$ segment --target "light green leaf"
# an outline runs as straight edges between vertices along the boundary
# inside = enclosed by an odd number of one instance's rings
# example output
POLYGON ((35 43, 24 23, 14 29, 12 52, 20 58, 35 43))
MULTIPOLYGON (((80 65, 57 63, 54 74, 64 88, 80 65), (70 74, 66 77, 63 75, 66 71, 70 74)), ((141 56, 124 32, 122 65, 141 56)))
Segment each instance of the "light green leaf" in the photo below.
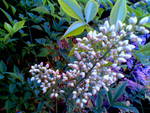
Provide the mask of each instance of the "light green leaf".
POLYGON ((4 28, 9 32, 7 33, 13 34, 13 29, 11 25, 6 22, 4 24, 4 28))
POLYGON ((97 2, 93 0, 89 0, 87 3, 84 11, 86 20, 87 23, 91 21, 92 19, 93 21, 93 19, 96 15, 98 11, 98 6, 99 6, 97 2))
POLYGON ((127 12, 126 1, 127 0, 117 0, 117 1, 111 11, 110 18, 110 23, 116 25, 117 21, 120 21, 118 20, 123 21, 124 21, 126 17, 127 12))
POLYGON ((64 38, 71 36, 75 36, 80 34, 84 31, 85 27, 86 24, 84 22, 78 21, 76 22, 74 22, 68 29, 65 33, 63 37, 64 38))
POLYGON ((77 18, 76 19, 84 21, 83 13, 82 12, 81 8, 77 2, 76 0, 58 0, 59 3, 64 12, 73 18, 77 18))
POLYGON ((147 23, 143 25, 146 26, 144 27, 150 28, 150 23, 147 23))
POLYGON ((49 10, 45 7, 44 6, 40 6, 32 9, 30 10, 33 11, 43 14, 50 14, 49 10))
POLYGON ((14 32, 14 33, 18 31, 24 27, 25 21, 26 20, 21 20, 23 21, 20 21, 14 24, 13 28, 14 32))

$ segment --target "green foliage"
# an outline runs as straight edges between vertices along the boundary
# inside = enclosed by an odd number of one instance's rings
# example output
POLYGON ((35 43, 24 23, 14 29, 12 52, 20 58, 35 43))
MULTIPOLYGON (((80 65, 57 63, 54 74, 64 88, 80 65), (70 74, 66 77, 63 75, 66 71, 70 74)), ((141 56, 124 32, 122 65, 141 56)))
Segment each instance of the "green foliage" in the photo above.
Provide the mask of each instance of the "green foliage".
POLYGON ((134 54, 137 59, 143 64, 146 65, 150 65, 150 43, 148 43, 145 45, 140 47, 139 50, 135 51, 135 54, 134 54))
POLYGON ((81 21, 77 21, 74 23, 68 28, 63 37, 65 38, 66 37, 79 35, 80 34, 84 31, 86 23, 85 23, 81 21))
POLYGON ((120 21, 124 21, 126 17, 127 11, 126 4, 126 0, 117 0, 117 1, 111 11, 110 18, 110 23, 112 24, 116 24, 116 22, 120 20, 120 21))
POLYGON ((86 21, 88 23, 93 20, 96 15, 98 11, 98 3, 97 2, 93 0, 89 0, 86 5, 84 12, 86 21))
POLYGON ((75 18, 82 21, 84 20, 83 15, 81 8, 77 2, 76 0, 58 0, 58 1, 65 13, 66 13, 73 18, 75 18))

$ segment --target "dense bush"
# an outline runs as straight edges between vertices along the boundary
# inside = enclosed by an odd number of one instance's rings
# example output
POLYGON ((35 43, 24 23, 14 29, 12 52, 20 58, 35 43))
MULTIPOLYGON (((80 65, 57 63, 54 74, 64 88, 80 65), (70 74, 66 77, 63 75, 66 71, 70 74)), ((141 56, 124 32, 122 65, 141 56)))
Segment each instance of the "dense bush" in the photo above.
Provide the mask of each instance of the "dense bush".
POLYGON ((71 113, 102 113, 100 112, 109 113, 130 112, 139 113, 137 112, 143 113, 149 110, 150 94, 149 90, 150 80, 150 37, 149 33, 150 25, 150 0, 64 0, 15 0, 11 1, 7 0, 1 0, 0 9, 0 14, 1 18, 0 25, 0 93, 0 112, 5 113, 13 113, 17 112, 26 113, 38 112, 45 113, 62 113, 66 112, 71 113), (110 49, 121 48, 126 45, 126 50, 120 54, 122 58, 113 57, 114 53, 110 49), (95 61, 100 63, 102 67, 98 65, 96 75, 92 74, 92 69, 95 68, 95 61), (83 60, 83 64, 90 66, 87 68, 82 68, 78 63, 83 60), (116 36, 126 38, 125 42, 121 39, 117 40, 116 36), (91 88, 87 89, 83 86, 88 83, 89 83, 91 88), (101 56, 95 56, 101 51, 101 56), (88 98, 83 97, 88 92, 88 98), (115 71, 116 75, 110 75, 115 71), (46 78, 50 78, 49 81, 45 81, 46 78), (87 80, 94 78, 96 79, 89 81, 87 80), (115 63, 118 63, 117 67, 115 67, 115 63), (75 73, 80 70, 81 73, 75 73), (74 75, 71 79, 68 77, 74 75), (103 85, 97 85, 103 82, 103 85), (113 36, 115 39, 110 40, 113 36), (78 74, 83 76, 77 76, 78 74))

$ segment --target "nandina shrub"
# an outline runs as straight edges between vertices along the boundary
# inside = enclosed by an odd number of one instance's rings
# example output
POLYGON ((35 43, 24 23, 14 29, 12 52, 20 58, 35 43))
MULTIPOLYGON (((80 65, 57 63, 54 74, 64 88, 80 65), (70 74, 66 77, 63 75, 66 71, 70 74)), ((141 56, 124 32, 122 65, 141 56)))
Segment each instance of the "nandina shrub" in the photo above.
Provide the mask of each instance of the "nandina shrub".
MULTIPOLYGON (((90 31, 86 37, 81 38, 77 38, 77 45, 73 48, 72 52, 76 60, 68 64, 69 69, 67 71, 61 72, 57 69, 56 71, 51 68, 49 68, 49 64, 44 65, 43 63, 39 64, 35 64, 34 66, 31 66, 30 72, 32 75, 31 81, 37 81, 41 88, 43 95, 47 95, 51 101, 52 104, 55 105, 55 113, 60 110, 56 108, 61 100, 67 108, 65 108, 64 112, 85 112, 87 107, 89 111, 91 109, 97 106, 95 105, 91 98, 97 97, 99 93, 103 88, 107 92, 109 92, 109 87, 120 79, 125 77, 120 71, 123 64, 127 62, 128 59, 132 57, 132 50, 136 47, 132 44, 129 43, 132 42, 140 44, 143 40, 136 35, 142 33, 146 34, 150 32, 142 25, 147 22, 148 18, 146 17, 142 19, 138 22, 137 17, 130 17, 127 24, 120 22, 122 21, 117 21, 117 25, 110 25, 108 21, 105 21, 104 24, 99 26, 99 31, 90 31)), ((132 105, 128 104, 128 101, 126 104, 122 102, 120 105, 125 106, 126 110, 133 111, 132 105)), ((120 94, 116 95, 112 97, 108 96, 115 101, 120 98, 120 94)), ((99 108, 94 110, 97 111, 103 110, 103 108, 99 108)), ((123 90, 125 88, 125 84, 120 86, 123 90)), ((109 110, 111 106, 109 106, 104 108, 109 110)), ((118 107, 120 111, 125 108, 118 107)), ((114 105, 115 107, 120 104, 114 103, 114 105)), ((127 101, 124 98, 123 101, 127 101)), ((109 99, 110 103, 112 101, 109 99)))

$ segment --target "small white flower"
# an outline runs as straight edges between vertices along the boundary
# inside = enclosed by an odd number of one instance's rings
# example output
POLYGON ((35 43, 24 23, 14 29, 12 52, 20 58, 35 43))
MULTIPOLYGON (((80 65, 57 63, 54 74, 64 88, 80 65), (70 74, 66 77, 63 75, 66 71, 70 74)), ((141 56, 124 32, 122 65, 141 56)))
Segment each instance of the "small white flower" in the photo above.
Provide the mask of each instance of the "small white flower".
POLYGON ((119 57, 118 60, 121 64, 122 63, 126 62, 126 59, 122 57, 119 57))
POLYGON ((127 25, 126 29, 127 31, 131 31, 133 27, 132 25, 127 25))
POLYGON ((137 17, 130 17, 129 20, 129 24, 136 24, 137 22, 137 17))

